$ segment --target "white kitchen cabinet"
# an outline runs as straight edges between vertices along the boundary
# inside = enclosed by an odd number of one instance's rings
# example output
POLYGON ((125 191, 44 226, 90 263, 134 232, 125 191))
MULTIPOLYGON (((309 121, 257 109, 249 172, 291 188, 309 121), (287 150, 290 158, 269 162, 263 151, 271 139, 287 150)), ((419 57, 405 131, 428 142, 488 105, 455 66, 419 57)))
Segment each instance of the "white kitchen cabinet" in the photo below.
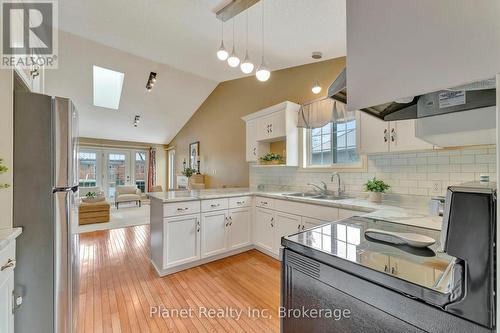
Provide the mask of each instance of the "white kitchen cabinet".
POLYGON ((203 213, 201 219, 201 257, 204 258, 218 254, 226 251, 227 245, 227 239, 229 224, 227 210, 219 211, 207 213, 203 213))
POLYGON ((29 89, 31 92, 40 93, 44 93, 44 68, 39 66, 33 67, 24 67, 16 66, 15 69, 16 72, 23 82, 29 89))
POLYGON ((383 121, 365 112, 360 111, 358 119, 358 128, 357 128, 359 147, 359 152, 364 154, 373 153, 394 152, 420 150, 433 149, 433 145, 426 142, 416 137, 416 132, 415 128, 416 124, 416 120, 383 121))
POLYGON ((284 137, 286 134, 286 114, 284 109, 277 112, 272 113, 266 116, 261 117, 257 119, 257 141, 273 140, 274 139, 284 137))
POLYGON ((390 121, 390 151, 395 152, 401 151, 424 150, 429 149, 433 149, 433 145, 416 137, 416 120, 402 120, 398 121, 390 121))
POLYGON ((235 249, 243 247, 251 244, 251 232, 252 210, 251 206, 246 208, 231 209, 228 216, 229 220, 228 249, 235 249))
POLYGON ((3 268, 0 272, 0 332, 13 333, 14 331, 13 302, 14 279, 15 257, 15 242, 12 242, 0 251, 0 266, 3 268))
POLYGON ((302 226, 301 221, 301 217, 299 216, 289 214, 280 212, 276 212, 275 216, 275 220, 273 248, 273 253, 277 255, 279 254, 279 250, 281 246, 281 237, 287 236, 298 233, 301 229, 302 226))
POLYGON ((291 166, 298 166, 299 146, 299 129, 297 128, 298 114, 300 105, 287 101, 248 115, 242 118, 246 124, 246 160, 249 162, 258 162, 259 158, 270 152, 270 142, 285 141, 286 165, 291 166))
POLYGON ((14 273, 12 270, 11 270, 4 276, 0 282, 0 332, 10 333, 14 333, 14 321, 12 304, 13 304, 14 273))
POLYGON ((168 218, 164 218, 164 232, 165 248, 164 263, 163 268, 167 268, 199 260, 201 256, 200 245, 200 233, 201 229, 200 214, 168 218))
POLYGON ((256 245, 270 252, 274 251, 273 250, 274 232, 274 225, 275 219, 273 210, 262 208, 256 208, 255 225, 255 237, 254 241, 256 245))

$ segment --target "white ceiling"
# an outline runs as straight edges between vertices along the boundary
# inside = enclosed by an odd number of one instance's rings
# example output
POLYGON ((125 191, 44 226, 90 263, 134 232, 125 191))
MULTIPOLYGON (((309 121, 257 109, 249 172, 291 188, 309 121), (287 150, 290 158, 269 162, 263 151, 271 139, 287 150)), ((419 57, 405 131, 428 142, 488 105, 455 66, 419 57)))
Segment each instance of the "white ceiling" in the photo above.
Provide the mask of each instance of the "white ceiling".
MULTIPOLYGON (((103 44, 219 82, 244 76, 239 70, 230 68, 225 63, 218 61, 215 55, 220 43, 220 21, 216 19, 213 11, 229 0, 65 0, 59 2, 59 24, 61 29, 103 44)), ((346 55, 346 17, 345 0, 265 0, 266 34, 266 61, 273 70, 290 67, 312 62, 311 55, 312 51, 322 51, 325 59, 346 55)), ((260 2, 249 9, 249 53, 254 62, 260 62, 261 44, 260 2)), ((236 19, 236 50, 239 55, 243 57, 245 41, 245 15, 240 14, 236 19)), ((232 46, 232 22, 225 24, 225 43, 228 48, 232 46)))

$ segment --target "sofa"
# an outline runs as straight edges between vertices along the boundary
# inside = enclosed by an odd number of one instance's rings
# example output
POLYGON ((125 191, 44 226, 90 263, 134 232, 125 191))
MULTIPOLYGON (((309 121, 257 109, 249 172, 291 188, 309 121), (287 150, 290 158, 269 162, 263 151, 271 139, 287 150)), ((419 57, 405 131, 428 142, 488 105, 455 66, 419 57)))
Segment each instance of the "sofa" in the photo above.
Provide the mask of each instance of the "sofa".
POLYGON ((129 202, 135 202, 140 208, 141 206, 141 190, 136 187, 138 186, 132 185, 120 185, 116 187, 115 196, 115 205, 116 209, 118 209, 120 203, 129 202))

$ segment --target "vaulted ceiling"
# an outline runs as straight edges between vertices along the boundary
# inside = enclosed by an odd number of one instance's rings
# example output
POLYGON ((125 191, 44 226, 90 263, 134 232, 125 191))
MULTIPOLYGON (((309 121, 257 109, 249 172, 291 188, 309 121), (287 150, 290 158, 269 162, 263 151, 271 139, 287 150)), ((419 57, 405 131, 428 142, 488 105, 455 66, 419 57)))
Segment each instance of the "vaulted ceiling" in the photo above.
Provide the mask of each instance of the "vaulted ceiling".
MULTIPOLYGON (((70 33, 60 33, 60 68, 47 74, 47 92, 71 97, 78 103, 82 120, 81 131, 84 136, 121 140, 168 143, 182 127, 219 82, 245 76, 239 71, 216 59, 215 53, 219 46, 221 35, 221 22, 215 18, 213 10, 228 0, 65 0, 59 2, 59 29, 70 33), (117 112, 93 106, 91 97, 92 83, 91 64, 125 72, 125 79, 120 108, 117 112), (159 71, 158 83, 149 96, 144 87, 150 71, 159 71), (134 113, 142 116, 141 129, 132 129, 131 124, 134 113), (67 86, 65 79, 73 78, 72 86, 67 86)), ((267 65, 273 70, 290 67, 312 62, 311 55, 312 51, 322 51, 325 59, 345 56, 345 0, 265 0, 266 37, 265 48, 267 65)), ((259 3, 248 9, 249 23, 249 55, 258 64, 261 53, 261 12, 259 3)), ((237 53, 243 57, 245 44, 245 14, 235 17, 235 44, 237 53)), ((226 47, 232 47, 232 21, 224 25, 226 47)))

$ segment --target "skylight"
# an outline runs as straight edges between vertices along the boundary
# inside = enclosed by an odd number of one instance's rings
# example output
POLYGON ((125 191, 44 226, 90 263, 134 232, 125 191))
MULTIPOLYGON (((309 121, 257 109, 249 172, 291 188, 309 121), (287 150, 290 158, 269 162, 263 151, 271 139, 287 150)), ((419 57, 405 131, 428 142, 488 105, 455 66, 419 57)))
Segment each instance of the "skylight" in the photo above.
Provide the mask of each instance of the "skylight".
POLYGON ((124 77, 124 73, 119 72, 93 65, 93 104, 96 106, 118 110, 120 101, 124 77))

